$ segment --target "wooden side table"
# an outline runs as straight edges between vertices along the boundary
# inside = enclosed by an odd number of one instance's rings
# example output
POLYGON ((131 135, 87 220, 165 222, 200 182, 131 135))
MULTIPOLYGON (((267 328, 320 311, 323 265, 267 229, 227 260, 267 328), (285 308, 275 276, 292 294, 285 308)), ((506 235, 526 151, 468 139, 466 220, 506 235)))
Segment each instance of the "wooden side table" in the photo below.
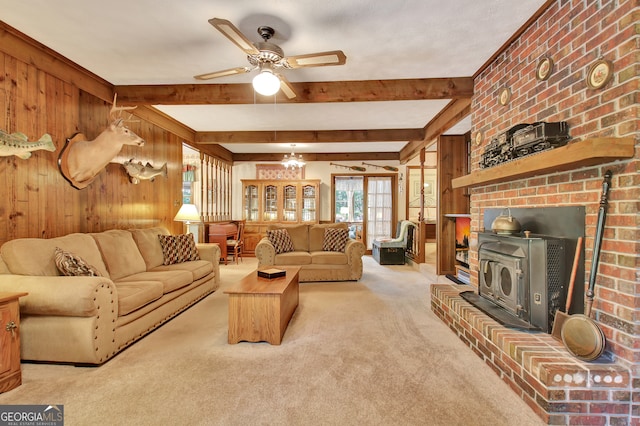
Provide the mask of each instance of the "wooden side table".
POLYGON ((18 386, 22 383, 20 358, 20 337, 19 329, 20 321, 19 298, 27 295, 29 293, 14 293, 0 292, 0 393, 8 391, 18 386))

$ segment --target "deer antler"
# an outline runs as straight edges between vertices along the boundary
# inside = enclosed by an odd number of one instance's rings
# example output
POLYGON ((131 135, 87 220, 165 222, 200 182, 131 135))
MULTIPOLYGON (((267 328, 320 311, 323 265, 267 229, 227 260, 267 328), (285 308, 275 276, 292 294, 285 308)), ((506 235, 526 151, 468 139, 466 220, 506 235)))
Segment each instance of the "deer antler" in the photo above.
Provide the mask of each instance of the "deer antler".
MULTIPOLYGON (((113 121, 114 120, 121 117, 122 110, 123 111, 127 111, 135 109, 138 106, 126 107, 117 107, 116 100, 117 102, 117 93, 114 93, 114 98, 113 105, 110 111, 110 117, 113 121), (118 116, 116 117, 115 115, 117 112, 118 116)), ((130 119, 132 117, 131 113, 130 115, 130 119)))

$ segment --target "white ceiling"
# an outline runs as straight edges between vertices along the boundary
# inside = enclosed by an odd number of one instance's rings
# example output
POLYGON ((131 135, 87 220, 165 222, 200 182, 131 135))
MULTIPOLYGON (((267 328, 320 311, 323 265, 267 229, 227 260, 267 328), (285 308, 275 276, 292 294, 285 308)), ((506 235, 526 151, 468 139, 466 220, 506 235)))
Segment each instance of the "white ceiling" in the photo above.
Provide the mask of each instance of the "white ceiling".
MULTIPOLYGON (((346 65, 280 71, 291 82, 400 79, 472 76, 546 1, 542 0, 278 0, 261 1, 253 0, 111 0, 107 2, 95 0, 0 0, 1 20, 115 85, 156 84, 249 83, 255 73, 232 76, 201 82, 193 79, 193 75, 248 65, 245 54, 208 23, 208 19, 215 17, 231 20, 250 40, 261 41, 255 29, 262 25, 272 26, 276 32, 272 41, 281 47, 287 56, 341 49, 348 56, 346 65)), ((268 130, 276 132, 280 130, 334 130, 422 128, 447 104, 448 100, 247 105, 165 105, 156 107, 196 131, 268 130)), ((407 142, 381 142, 374 143, 296 144, 296 152, 398 152, 407 142)), ((223 144, 234 153, 290 151, 290 143, 282 144, 223 144)), ((460 134, 470 130, 471 124, 468 117, 447 134, 460 134)))

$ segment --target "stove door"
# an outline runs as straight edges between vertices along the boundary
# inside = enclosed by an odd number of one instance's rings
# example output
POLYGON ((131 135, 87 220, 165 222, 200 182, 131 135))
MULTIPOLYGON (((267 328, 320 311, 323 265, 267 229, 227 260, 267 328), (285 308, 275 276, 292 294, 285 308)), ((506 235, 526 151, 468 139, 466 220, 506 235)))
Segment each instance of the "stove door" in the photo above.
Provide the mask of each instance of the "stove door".
POLYGON ((527 316, 523 309, 522 299, 524 290, 523 276, 521 264, 522 259, 518 257, 509 256, 488 251, 484 252, 481 249, 480 258, 479 289, 480 295, 488 299, 501 306, 516 316, 523 318, 527 316))
POLYGON ((514 314, 519 315, 522 308, 518 302, 519 290, 521 279, 520 259, 511 259, 511 261, 506 263, 500 263, 496 264, 494 269, 496 277, 495 282, 496 297, 499 303, 514 314))
POLYGON ((495 285, 494 280, 494 270, 495 268, 494 261, 490 259, 480 259, 479 280, 479 293, 484 296, 488 298, 495 298, 495 293, 493 286, 495 285))

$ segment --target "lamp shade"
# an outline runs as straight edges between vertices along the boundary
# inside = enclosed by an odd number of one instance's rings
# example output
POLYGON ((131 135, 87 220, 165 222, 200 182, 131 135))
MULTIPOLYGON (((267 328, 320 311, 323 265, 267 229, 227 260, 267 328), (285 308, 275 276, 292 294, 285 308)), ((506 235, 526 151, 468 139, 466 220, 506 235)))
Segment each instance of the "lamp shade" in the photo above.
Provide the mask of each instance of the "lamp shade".
POLYGON ((201 218, 197 208, 195 204, 183 204, 174 218, 174 221, 181 221, 189 223, 190 222, 199 222, 201 218))
POLYGON ((259 74, 255 76, 252 82, 255 91, 262 95, 267 96, 273 95, 279 91, 281 82, 279 78, 269 69, 263 69, 259 74))

